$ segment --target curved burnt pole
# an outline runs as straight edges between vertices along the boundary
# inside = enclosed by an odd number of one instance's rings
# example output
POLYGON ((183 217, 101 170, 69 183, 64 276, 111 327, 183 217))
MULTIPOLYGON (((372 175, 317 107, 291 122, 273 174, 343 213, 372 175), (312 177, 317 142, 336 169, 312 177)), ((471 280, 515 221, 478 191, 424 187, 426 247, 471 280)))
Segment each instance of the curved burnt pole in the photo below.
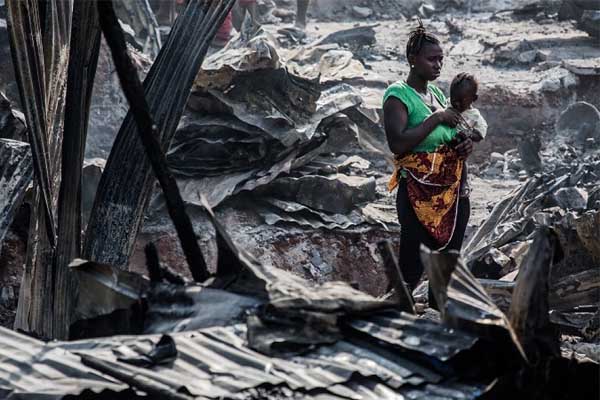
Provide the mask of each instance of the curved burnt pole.
POLYGON ((130 110, 137 125, 137 131, 156 177, 160 184, 164 194, 169 214, 175 226, 187 262, 194 280, 200 282, 205 281, 210 275, 195 234, 190 218, 186 211, 184 202, 178 189, 176 181, 168 167, 165 155, 162 150, 156 125, 154 123, 144 94, 144 90, 136 69, 128 53, 124 35, 114 10, 113 1, 98 1, 97 4, 101 29, 111 52, 118 76, 124 93, 130 106, 130 110))
MULTIPOLYGON (((131 111, 125 119, 116 138, 98 189, 87 228, 83 248, 83 258, 123 268, 128 264, 151 192, 153 180, 152 171, 139 135, 135 133, 137 126, 131 111)), ((192 0, 187 3, 185 11, 179 15, 164 45, 144 81, 144 94, 159 135, 160 146, 164 150, 168 148, 186 104, 195 78, 214 35, 236 0, 192 0)))

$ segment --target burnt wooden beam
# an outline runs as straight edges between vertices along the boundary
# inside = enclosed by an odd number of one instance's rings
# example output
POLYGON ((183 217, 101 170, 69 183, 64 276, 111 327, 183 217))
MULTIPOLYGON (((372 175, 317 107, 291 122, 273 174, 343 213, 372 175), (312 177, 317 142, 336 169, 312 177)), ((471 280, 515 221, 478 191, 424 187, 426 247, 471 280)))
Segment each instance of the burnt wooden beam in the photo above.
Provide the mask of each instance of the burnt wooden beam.
POLYGON ((414 301, 403 276, 391 244, 387 239, 376 244, 383 259, 385 272, 389 281, 388 292, 393 289, 395 293, 392 300, 397 304, 400 310, 415 314, 414 301))
POLYGON ((166 158, 162 150, 156 125, 154 123, 147 104, 142 84, 138 76, 137 71, 128 53, 124 35, 114 10, 112 1, 98 1, 98 7, 102 32, 110 48, 123 91, 130 105, 130 111, 137 125, 140 138, 153 170, 160 184, 164 194, 169 214, 175 226, 187 262, 194 280, 198 282, 204 282, 210 276, 207 266, 201 251, 190 219, 175 179, 167 166, 166 158))
POLYGON ((545 227, 537 230, 534 236, 534 240, 520 267, 520 271, 514 291, 509 312, 509 318, 512 326, 529 360, 535 363, 541 360, 560 356, 558 330, 550 323, 548 298, 549 290, 549 277, 555 251, 556 237, 545 227))
MULTIPOLYGON (((133 249, 152 188, 152 172, 139 135, 135 133, 137 126, 131 111, 125 119, 115 141, 100 183, 87 228, 83 250, 83 256, 88 259, 124 268, 133 249), (106 228, 106 221, 112 221, 111 229, 106 228)), ((166 41, 144 81, 145 96, 150 112, 155 118, 161 149, 167 149, 176 129, 190 93, 192 85, 214 35, 236 0, 195 0, 187 2, 186 8, 178 17, 166 41)))
POLYGON ((60 337, 69 337, 69 328, 72 322, 74 304, 77 298, 78 282, 69 269, 70 261, 81 256, 81 232, 82 228, 81 213, 82 171, 83 166, 91 100, 100 47, 100 30, 96 7, 93 1, 78 1, 73 4, 73 13, 65 105, 63 140, 61 152, 61 178, 58 199, 57 233, 58 239, 54 255, 53 265, 56 289, 53 308, 55 322, 55 336, 60 337))
POLYGON ((32 0, 8 0, 6 4, 12 59, 26 121, 33 159, 34 179, 34 189, 26 263, 21 285, 15 323, 16 328, 44 338, 65 338, 65 322, 61 312, 55 313, 54 306, 64 296, 54 264, 57 240, 56 211, 58 199, 58 184, 61 178, 64 112, 69 60, 73 1, 54 0, 41 2, 32 0))

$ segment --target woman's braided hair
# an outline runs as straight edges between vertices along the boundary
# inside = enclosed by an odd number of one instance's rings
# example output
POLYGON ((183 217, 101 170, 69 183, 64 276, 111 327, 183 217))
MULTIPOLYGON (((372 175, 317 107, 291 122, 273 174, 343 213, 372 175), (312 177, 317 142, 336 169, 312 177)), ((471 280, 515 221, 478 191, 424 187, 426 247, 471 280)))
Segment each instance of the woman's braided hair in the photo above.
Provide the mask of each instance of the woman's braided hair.
POLYGON ((425 43, 437 44, 437 45, 441 44, 438 38, 432 34, 427 32, 420 18, 418 20, 419 25, 414 30, 409 33, 409 38, 406 47, 406 56, 414 55, 418 55, 423 47, 425 43))

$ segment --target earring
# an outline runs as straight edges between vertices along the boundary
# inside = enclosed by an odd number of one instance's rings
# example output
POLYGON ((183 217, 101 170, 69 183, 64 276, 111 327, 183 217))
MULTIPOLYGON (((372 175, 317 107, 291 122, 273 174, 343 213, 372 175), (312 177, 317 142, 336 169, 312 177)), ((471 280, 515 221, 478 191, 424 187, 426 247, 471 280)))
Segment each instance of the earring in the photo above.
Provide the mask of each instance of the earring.
POLYGON ((411 65, 411 68, 415 68, 415 65, 411 65))

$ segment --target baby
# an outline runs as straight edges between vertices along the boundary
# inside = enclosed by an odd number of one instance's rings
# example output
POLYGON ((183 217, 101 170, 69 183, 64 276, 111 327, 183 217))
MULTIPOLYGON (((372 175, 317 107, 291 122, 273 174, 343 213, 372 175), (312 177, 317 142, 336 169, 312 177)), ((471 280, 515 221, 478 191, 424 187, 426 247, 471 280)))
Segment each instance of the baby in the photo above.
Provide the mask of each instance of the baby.
POLYGON ((463 120, 457 127, 459 134, 462 134, 462 138, 469 137, 475 142, 478 142, 485 138, 487 131, 487 124, 478 109, 471 106, 477 100, 478 82, 473 75, 466 73, 459 73, 453 80, 450 88, 451 106, 461 114, 463 120))
MULTIPOLYGON (((471 106, 477 100, 478 82, 473 75, 466 73, 459 73, 453 80, 450 88, 451 106, 461 114, 461 121, 457 127, 457 131, 456 144, 469 137, 473 142, 479 142, 484 139, 487 133, 487 123, 477 108, 471 106)), ((467 165, 465 161, 463 168, 461 190, 460 197, 468 197, 470 193, 470 187, 468 182, 467 169, 467 165)))

